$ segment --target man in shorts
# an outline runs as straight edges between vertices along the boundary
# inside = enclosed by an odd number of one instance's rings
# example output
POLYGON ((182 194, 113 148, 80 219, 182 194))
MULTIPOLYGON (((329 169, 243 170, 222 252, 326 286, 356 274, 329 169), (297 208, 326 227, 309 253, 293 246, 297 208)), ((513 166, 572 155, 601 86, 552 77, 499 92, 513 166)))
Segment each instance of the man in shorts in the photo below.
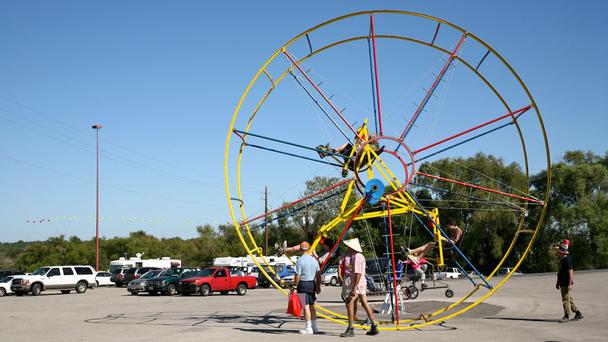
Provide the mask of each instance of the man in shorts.
POLYGON ((339 336, 344 337, 355 337, 353 328, 354 316, 354 310, 357 299, 360 302, 366 313, 371 323, 371 327, 367 334, 368 335, 376 335, 379 333, 372 309, 367 302, 366 291, 367 283, 365 277, 366 260, 362 253, 362 249, 360 244, 358 238, 347 240, 343 243, 349 248, 350 258, 349 272, 351 284, 350 285, 350 293, 347 301, 348 327, 346 331, 339 336))
POLYGON ((299 246, 302 255, 296 263, 295 268, 294 286, 295 286, 303 308, 306 324, 305 328, 299 331, 302 334, 314 334, 319 332, 317 324, 316 310, 314 306, 316 299, 316 295, 322 291, 320 287, 321 281, 320 267, 318 262, 310 253, 310 244, 304 240, 299 246))

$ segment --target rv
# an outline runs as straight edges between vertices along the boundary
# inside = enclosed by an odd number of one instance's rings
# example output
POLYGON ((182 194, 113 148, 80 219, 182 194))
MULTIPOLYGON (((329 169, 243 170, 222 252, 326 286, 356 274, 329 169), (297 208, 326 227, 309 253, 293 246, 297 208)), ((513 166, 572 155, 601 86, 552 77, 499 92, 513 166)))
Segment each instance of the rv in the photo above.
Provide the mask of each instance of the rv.
POLYGON ((169 257, 163 257, 155 259, 142 259, 142 253, 137 253, 136 257, 124 258, 126 257, 121 257, 117 260, 110 261, 110 265, 109 272, 113 272, 115 270, 134 267, 138 268, 143 267, 153 267, 164 268, 181 267, 181 260, 177 259, 173 259, 169 257))

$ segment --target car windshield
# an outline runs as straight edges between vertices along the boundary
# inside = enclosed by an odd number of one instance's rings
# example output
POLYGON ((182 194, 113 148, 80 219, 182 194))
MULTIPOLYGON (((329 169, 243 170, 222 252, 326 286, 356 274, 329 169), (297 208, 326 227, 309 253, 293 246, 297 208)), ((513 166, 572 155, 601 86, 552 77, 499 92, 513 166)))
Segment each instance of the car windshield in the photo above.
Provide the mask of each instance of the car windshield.
POLYGON ((168 269, 161 274, 161 276, 175 276, 181 274, 183 270, 181 269, 173 268, 169 268, 171 269, 168 269))
POLYGON ((42 267, 40 268, 39 268, 33 272, 32 271, 32 275, 43 275, 47 273, 50 268, 48 267, 42 267))
POLYGON ((182 279, 185 279, 190 278, 196 276, 197 271, 191 270, 193 271, 188 271, 183 273, 181 276, 182 279))
POLYGON ((152 278, 158 275, 160 272, 156 270, 152 270, 147 272, 139 278, 145 279, 152 278))
POLYGON ((336 266, 332 266, 328 268, 324 273, 333 273, 337 272, 337 268, 336 266))

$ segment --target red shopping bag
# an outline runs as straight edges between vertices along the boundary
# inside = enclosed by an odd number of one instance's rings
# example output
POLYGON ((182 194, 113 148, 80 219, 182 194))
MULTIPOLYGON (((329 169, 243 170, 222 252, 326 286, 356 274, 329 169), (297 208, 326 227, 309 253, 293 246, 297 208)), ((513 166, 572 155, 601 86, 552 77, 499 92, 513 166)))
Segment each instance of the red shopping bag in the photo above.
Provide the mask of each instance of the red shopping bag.
POLYGON ((288 303, 287 314, 300 318, 302 315, 302 307, 298 294, 294 292, 291 292, 288 298, 288 303))

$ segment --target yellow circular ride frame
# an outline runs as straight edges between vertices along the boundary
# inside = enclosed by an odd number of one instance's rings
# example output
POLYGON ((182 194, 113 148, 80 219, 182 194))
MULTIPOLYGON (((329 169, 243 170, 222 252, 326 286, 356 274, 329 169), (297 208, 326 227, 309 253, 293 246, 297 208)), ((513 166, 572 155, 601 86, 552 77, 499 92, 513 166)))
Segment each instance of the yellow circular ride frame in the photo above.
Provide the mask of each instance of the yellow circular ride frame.
MULTIPOLYGON (((270 277, 261 264, 269 265, 262 253, 262 248, 257 245, 252 235, 243 204, 241 188, 241 165, 246 135, 241 137, 242 141, 236 159, 236 194, 231 194, 229 178, 229 149, 237 117, 245 100, 253 86, 261 75, 266 75, 271 85, 251 113, 244 131, 248 132, 257 112, 275 88, 296 65, 291 66, 274 80, 266 70, 270 63, 293 43, 310 33, 333 23, 358 16, 391 15, 416 17, 432 21, 449 27, 460 32, 464 38, 472 39, 487 49, 509 72, 516 80, 525 93, 536 115, 545 147, 547 177, 546 192, 537 224, 533 229, 524 225, 525 218, 523 214, 517 226, 514 237, 503 257, 492 272, 486 279, 490 280, 511 253, 520 236, 526 234, 531 237, 522 255, 511 272, 491 288, 478 285, 466 295, 443 308, 427 314, 417 319, 401 319, 397 325, 393 322, 381 322, 380 330, 409 330, 439 323, 459 315, 473 308, 493 294, 506 282, 519 267, 530 251, 544 221, 550 189, 551 175, 549 148, 543 120, 532 96, 524 83, 511 66, 491 47, 473 34, 447 21, 424 14, 394 10, 373 10, 353 13, 329 20, 299 34, 277 50, 264 64, 255 75, 240 98, 232 117, 225 145, 224 168, 225 187, 232 220, 237 234, 243 246, 260 270, 278 290, 287 295, 287 291, 274 281, 270 277), (483 287, 487 292, 472 302, 464 302, 483 287), (236 218, 239 211, 241 219, 236 218)), ((486 85, 509 112, 513 110, 491 82, 468 61, 458 56, 453 57, 464 65, 486 85)), ((437 50, 449 56, 451 51, 429 42, 401 35, 376 35, 375 39, 391 39, 423 45, 437 50)), ((336 46, 355 41, 368 39, 369 35, 352 37, 334 42, 319 48, 297 61, 298 64, 321 52, 336 46)), ((316 305, 319 316, 339 324, 348 324, 345 316, 316 305)), ((512 119, 513 123, 517 129, 521 144, 526 177, 529 185, 529 173, 528 158, 524 136, 516 119, 512 119)), ((342 213, 336 221, 343 222, 353 211, 353 207, 346 211, 343 203, 342 213)), ((350 196, 355 181, 352 181, 346 197, 350 196)), ((317 246, 322 233, 321 231, 313 245, 317 246)), ((368 327, 354 325, 360 328, 368 329, 368 327)), ((377 169, 383 174, 382 166, 377 169)), ((391 174, 387 167, 383 170, 391 174)), ((271 267, 268 272, 274 272, 271 267)), ((411 212, 416 208, 409 208, 411 212)), ((331 229, 333 225, 325 228, 331 229)))

